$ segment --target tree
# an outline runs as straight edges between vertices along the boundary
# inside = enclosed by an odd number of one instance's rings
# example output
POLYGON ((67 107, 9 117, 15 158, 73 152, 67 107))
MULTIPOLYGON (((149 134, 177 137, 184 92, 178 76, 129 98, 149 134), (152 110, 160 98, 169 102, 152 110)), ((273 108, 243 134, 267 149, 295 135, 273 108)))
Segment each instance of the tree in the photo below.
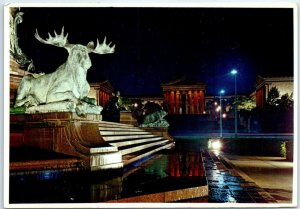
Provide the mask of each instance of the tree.
POLYGON ((274 106, 278 105, 277 101, 278 101, 280 94, 279 89, 278 91, 277 87, 273 87, 269 90, 268 94, 267 103, 272 106, 274 106))
POLYGON ((270 89, 268 98, 267 100, 268 104, 261 114, 262 124, 262 129, 267 132, 292 132, 294 124, 293 123, 293 100, 292 98, 293 94, 285 94, 280 97, 279 90, 275 87, 274 87, 270 89))
POLYGON ((256 107, 256 105, 255 101, 254 101, 250 98, 246 96, 239 96, 238 98, 237 96, 236 102, 238 110, 243 110, 250 111, 256 107))
POLYGON ((290 96, 287 92, 286 94, 282 95, 280 99, 277 102, 279 107, 285 110, 291 110, 289 109, 293 108, 293 93, 290 94, 290 96))

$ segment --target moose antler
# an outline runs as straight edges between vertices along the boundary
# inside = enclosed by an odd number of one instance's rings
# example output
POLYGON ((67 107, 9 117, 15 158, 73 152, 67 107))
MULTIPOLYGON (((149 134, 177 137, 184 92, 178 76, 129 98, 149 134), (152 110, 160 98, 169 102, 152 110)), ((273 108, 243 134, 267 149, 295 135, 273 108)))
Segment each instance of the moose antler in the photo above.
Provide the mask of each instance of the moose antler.
POLYGON ((115 49, 115 45, 114 44, 111 48, 110 44, 111 46, 111 42, 108 44, 106 44, 106 38, 105 36, 103 43, 101 44, 99 44, 98 38, 97 40, 97 44, 94 50, 93 48, 90 52, 99 53, 97 54, 102 54, 113 53, 115 49))
MULTIPOLYGON (((64 27, 62 27, 62 28, 61 34, 58 35, 55 30, 54 32, 55 36, 54 37, 49 33, 48 32, 49 37, 45 40, 39 36, 37 29, 36 28, 35 38, 41 42, 46 44, 53 45, 59 47, 63 47, 67 49, 68 50, 74 46, 73 44, 69 44, 67 39, 68 35, 69 34, 64 35, 64 27)), ((98 38, 97 40, 97 44, 95 48, 94 47, 94 42, 92 42, 92 41, 88 43, 87 48, 89 53, 92 52, 99 54, 102 54, 113 53, 115 49, 115 45, 111 46, 111 41, 108 45, 106 42, 106 36, 102 44, 99 44, 98 38)))
POLYGON ((67 39, 68 35, 67 33, 65 37, 64 34, 64 27, 62 27, 62 29, 61 34, 58 35, 54 29, 54 33, 55 35, 54 37, 49 33, 48 32, 49 37, 45 40, 40 37, 36 28, 36 34, 34 35, 36 39, 43 43, 52 45, 60 47, 66 47, 67 43, 68 45, 68 41, 67 39))

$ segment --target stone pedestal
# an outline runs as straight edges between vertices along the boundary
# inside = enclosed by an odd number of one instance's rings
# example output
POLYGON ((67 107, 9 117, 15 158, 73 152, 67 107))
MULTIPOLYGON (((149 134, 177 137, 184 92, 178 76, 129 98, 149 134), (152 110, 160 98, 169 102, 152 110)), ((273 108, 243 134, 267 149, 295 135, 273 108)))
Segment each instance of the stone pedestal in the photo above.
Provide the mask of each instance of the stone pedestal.
POLYGON ((133 119, 132 112, 128 111, 121 111, 120 114, 120 123, 126 124, 130 124, 136 126, 138 125, 138 123, 136 119, 134 117, 133 119))
POLYGON ((30 114, 26 114, 10 115, 10 125, 11 129, 10 136, 11 145, 23 145, 35 147, 55 152, 67 154, 81 159, 84 166, 87 170, 96 170, 120 168, 123 166, 122 157, 117 148, 110 145, 104 141, 99 131, 98 121, 101 117, 98 115, 89 115, 85 118, 78 117, 75 113, 62 112, 60 113, 30 114))

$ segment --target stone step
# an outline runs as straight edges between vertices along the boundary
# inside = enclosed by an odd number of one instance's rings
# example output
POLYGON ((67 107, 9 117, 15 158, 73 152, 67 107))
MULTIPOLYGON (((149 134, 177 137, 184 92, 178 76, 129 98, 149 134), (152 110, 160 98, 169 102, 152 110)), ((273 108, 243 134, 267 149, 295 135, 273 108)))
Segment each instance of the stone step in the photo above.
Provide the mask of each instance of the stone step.
POLYGON ((114 146, 109 147, 109 146, 102 147, 96 146, 98 147, 90 147, 89 151, 90 151, 91 154, 101 153, 105 154, 106 153, 117 152, 118 150, 118 148, 114 146))
POLYGON ((137 131, 143 131, 145 130, 137 127, 120 127, 114 126, 116 127, 104 126, 99 126, 99 130, 102 131, 134 131, 132 132, 137 131))
POLYGON ((123 164, 127 165, 154 153, 160 150, 168 148, 174 146, 174 142, 168 140, 158 135, 149 132, 144 129, 132 125, 126 124, 122 124, 118 123, 101 121, 98 126, 99 127, 99 131, 104 140, 108 142, 111 145, 117 148, 121 154, 123 159, 122 160, 123 164))
POLYGON ((156 137, 156 135, 152 134, 146 134, 142 135, 115 135, 103 136, 103 139, 108 142, 123 140, 129 140, 141 138, 147 138, 156 137))
POLYGON ((126 124, 111 122, 103 121, 99 121, 98 123, 100 127, 123 127, 134 128, 136 127, 130 124, 126 124))
POLYGON ((146 149, 125 155, 122 156, 122 160, 124 164, 124 166, 128 165, 141 159, 147 156, 159 151, 163 149, 167 149, 172 147, 174 146, 174 142, 169 142, 164 145, 157 145, 146 149))
POLYGON ((168 142, 168 140, 161 140, 153 142, 149 143, 145 143, 137 146, 125 146, 120 148, 119 151, 120 151, 122 155, 126 155, 127 154, 136 152, 141 150, 146 149, 150 147, 157 146, 155 145, 160 145, 164 144, 168 142))
POLYGON ((143 143, 156 141, 160 140, 164 140, 163 139, 162 137, 154 137, 152 138, 140 138, 140 139, 124 141, 124 140, 116 142, 114 142, 110 143, 110 144, 119 148, 122 147, 132 145, 142 144, 143 143))
POLYGON ((146 135, 150 133, 148 132, 143 130, 137 131, 131 131, 125 130, 123 131, 100 131, 100 134, 103 136, 122 135, 122 136, 127 135, 146 135))

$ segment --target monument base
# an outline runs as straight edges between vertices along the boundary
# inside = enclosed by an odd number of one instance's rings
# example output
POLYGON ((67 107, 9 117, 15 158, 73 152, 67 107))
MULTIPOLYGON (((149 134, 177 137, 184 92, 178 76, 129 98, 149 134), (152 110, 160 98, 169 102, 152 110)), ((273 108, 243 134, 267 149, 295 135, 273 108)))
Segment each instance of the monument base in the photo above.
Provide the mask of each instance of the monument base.
POLYGON ((123 167, 122 156, 117 147, 109 145, 100 135, 98 123, 100 115, 88 114, 85 118, 79 117, 74 113, 70 112, 59 112, 55 113, 22 114, 10 115, 10 125, 11 129, 10 134, 10 138, 11 146, 19 146, 23 145, 65 154, 79 158, 84 168, 91 171, 98 170, 114 169, 123 167))
POLYGON ((134 126, 138 126, 138 124, 137 119, 133 118, 132 113, 131 111, 121 111, 120 114, 120 123, 134 125, 134 126))

